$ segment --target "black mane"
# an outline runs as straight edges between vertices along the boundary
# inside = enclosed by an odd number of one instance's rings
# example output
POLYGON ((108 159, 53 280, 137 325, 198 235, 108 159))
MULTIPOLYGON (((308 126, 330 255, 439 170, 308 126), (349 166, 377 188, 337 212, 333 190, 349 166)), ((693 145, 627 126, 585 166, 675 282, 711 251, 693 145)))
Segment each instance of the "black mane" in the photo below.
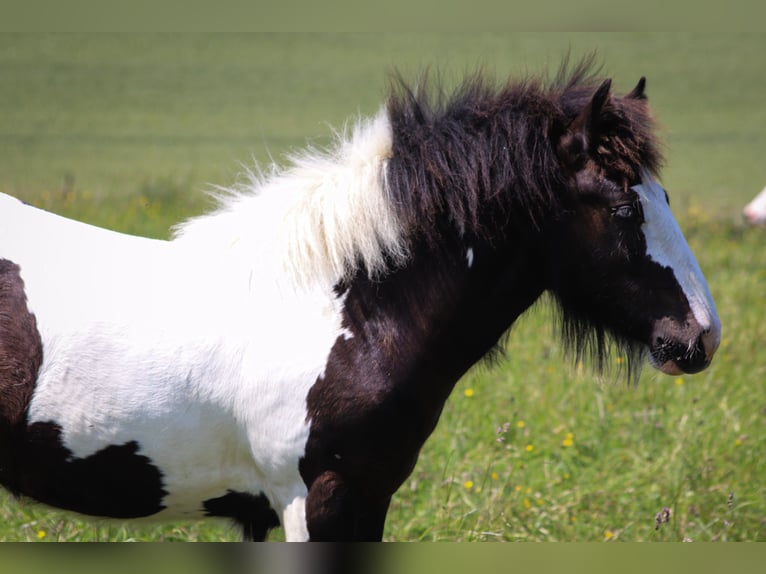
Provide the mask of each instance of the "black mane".
MULTIPOLYGON (((602 81, 595 76, 593 62, 589 57, 570 69, 566 61, 550 83, 537 76, 514 80, 499 86, 485 74, 477 73, 469 77, 450 95, 426 76, 415 88, 411 88, 399 77, 395 77, 388 103, 388 110, 393 132, 393 151, 387 174, 390 193, 406 229, 416 228, 429 242, 439 240, 445 220, 460 230, 491 241, 512 222, 521 221, 536 224, 559 208, 564 182, 564 172, 555 145, 581 110, 587 105, 602 81)), ((656 174, 662 158, 653 134, 653 123, 643 98, 611 98, 604 108, 602 122, 605 136, 599 143, 598 163, 602 170, 622 173, 627 180, 638 181, 641 166, 656 174)))

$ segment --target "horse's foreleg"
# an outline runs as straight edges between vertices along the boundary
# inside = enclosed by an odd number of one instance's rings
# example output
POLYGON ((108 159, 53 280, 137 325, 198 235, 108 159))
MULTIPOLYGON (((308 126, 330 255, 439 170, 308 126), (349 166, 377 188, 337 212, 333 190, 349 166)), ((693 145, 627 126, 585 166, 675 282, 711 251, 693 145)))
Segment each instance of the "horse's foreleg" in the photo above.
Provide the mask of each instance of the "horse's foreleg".
POLYGON ((386 517, 391 499, 389 496, 378 500, 368 500, 358 507, 355 528, 358 540, 373 541, 382 541, 386 517))
POLYGON ((306 512, 306 498, 302 496, 296 496, 285 508, 283 512, 283 524, 285 536, 287 542, 300 542, 309 540, 309 534, 307 529, 306 512))
POLYGON ((326 471, 313 482, 306 500, 306 518, 309 536, 312 541, 381 541, 386 515, 391 497, 373 498, 361 495, 350 488, 342 476, 333 471, 326 471))

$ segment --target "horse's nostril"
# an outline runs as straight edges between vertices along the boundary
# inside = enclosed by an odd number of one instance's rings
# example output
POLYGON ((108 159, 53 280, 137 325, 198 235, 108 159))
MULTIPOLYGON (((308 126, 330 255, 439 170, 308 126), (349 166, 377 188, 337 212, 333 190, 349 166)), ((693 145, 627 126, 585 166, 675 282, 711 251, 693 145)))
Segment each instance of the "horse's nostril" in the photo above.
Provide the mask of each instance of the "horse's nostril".
POLYGON ((707 361, 710 361, 717 350, 720 342, 720 332, 715 330, 707 329, 702 334, 699 339, 698 344, 702 348, 707 361))
POLYGON ((690 374, 698 372, 704 369, 709 365, 710 361, 708 357, 703 339, 704 335, 701 335, 697 340, 694 345, 687 348, 681 351, 675 360, 676 364, 685 372, 690 374))

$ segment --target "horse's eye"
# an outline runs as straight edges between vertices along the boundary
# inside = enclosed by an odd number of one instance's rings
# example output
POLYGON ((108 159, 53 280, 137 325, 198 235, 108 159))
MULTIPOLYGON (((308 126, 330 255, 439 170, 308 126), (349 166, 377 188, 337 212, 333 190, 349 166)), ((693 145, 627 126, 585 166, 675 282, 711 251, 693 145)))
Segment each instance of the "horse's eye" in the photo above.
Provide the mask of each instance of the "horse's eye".
POLYGON ((612 213, 615 216, 622 219, 633 219, 636 214, 634 207, 631 205, 622 205, 617 207, 613 208, 612 213))
POLYGON ((636 202, 631 204, 625 204, 613 207, 611 211, 613 216, 625 220, 635 221, 636 220, 643 220, 642 211, 640 203, 636 202))

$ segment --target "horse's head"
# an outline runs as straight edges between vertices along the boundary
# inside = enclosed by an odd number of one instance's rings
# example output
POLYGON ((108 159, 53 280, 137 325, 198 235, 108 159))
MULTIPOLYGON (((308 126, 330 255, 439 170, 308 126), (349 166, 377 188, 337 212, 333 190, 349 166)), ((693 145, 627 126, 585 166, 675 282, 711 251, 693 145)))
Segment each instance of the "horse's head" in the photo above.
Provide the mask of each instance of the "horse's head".
POLYGON ((565 334, 578 353, 591 346, 599 361, 603 361, 607 333, 629 351, 640 352, 648 347, 651 364, 666 374, 695 373, 708 366, 720 342, 721 325, 711 295, 699 266, 670 210, 668 196, 651 174, 657 170, 659 158, 651 133, 642 77, 637 87, 625 97, 610 96, 610 81, 604 82, 594 95, 585 100, 580 96, 579 112, 571 101, 568 124, 558 139, 557 152, 563 166, 567 183, 562 202, 562 214, 553 225, 552 257, 554 261, 551 290, 561 304, 565 334))

